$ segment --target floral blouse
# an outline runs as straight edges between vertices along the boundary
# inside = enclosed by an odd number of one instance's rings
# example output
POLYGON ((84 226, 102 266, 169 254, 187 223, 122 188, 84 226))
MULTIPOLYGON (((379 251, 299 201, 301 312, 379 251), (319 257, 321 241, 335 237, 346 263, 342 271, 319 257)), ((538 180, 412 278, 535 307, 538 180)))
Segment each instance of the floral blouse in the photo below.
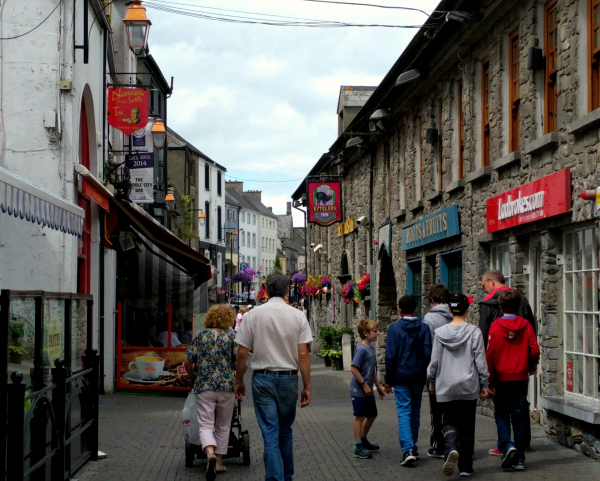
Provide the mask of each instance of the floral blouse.
POLYGON ((187 357, 194 365, 194 370, 197 376, 193 390, 196 394, 206 390, 233 392, 235 383, 234 364, 237 353, 237 347, 234 342, 235 334, 234 330, 215 330, 206 328, 200 331, 192 341, 187 352, 187 357), (215 340, 215 331, 217 334, 215 340))

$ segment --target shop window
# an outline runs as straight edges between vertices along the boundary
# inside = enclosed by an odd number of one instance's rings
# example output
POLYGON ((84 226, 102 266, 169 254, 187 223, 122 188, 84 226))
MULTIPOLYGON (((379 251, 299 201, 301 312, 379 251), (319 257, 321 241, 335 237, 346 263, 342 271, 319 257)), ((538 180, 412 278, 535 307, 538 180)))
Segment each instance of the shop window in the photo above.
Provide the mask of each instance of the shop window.
POLYGON ((452 293, 462 292, 463 288, 462 273, 463 273, 462 264, 462 250, 458 250, 440 255, 440 282, 448 287, 449 291, 452 293))
POLYGON ((510 260, 509 247, 508 243, 505 243, 492 246, 490 250, 490 269, 498 270, 504 275, 505 279, 505 285, 511 287, 511 273, 510 260))
POLYGON ((557 0, 550 0, 545 7, 545 43, 544 48, 546 61, 545 80, 544 108, 545 118, 545 133, 554 132, 557 130, 557 99, 558 95, 557 82, 557 35, 558 31, 557 24, 557 0))
POLYGON ((489 81, 490 77, 489 66, 489 60, 483 61, 482 70, 482 149, 482 166, 490 166, 490 117, 489 94, 489 81))
POLYGON ((564 234, 564 284, 563 295, 564 319, 565 391, 597 399, 599 387, 599 329, 600 313, 598 307, 598 278, 600 271, 598 263, 599 230, 593 226, 577 231, 564 234))
POLYGON ((414 296, 417 303, 418 312, 417 313, 417 317, 422 318, 422 277, 421 260, 408 262, 407 277, 407 294, 414 296))
POLYGON ((588 17, 589 33, 591 37, 588 42, 589 47, 589 72, 590 80, 589 84, 590 92, 590 110, 594 110, 600 107, 600 0, 588 0, 588 17))
POLYGON ((509 119, 509 139, 510 153, 519 150, 519 108, 520 104, 519 81, 519 34, 517 29, 510 35, 509 58, 509 74, 510 82, 509 101, 511 111, 509 119))

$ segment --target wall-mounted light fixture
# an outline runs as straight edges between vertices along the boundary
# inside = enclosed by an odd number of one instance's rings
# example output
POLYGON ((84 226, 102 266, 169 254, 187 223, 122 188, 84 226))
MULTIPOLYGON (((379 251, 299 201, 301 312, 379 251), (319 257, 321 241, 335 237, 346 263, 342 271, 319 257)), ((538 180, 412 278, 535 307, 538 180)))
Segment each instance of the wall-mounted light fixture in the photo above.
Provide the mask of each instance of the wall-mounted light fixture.
POLYGON ((347 142, 345 148, 360 147, 361 147, 365 140, 361 137, 351 137, 347 142))
POLYGON ((165 127, 161 119, 156 119, 151 131, 154 144, 155 148, 160 151, 165 145, 167 134, 165 127))
POLYGON ((141 0, 134 0, 128 7, 123 22, 126 27, 127 37, 129 46, 137 56, 139 55, 146 49, 148 36, 151 23, 146 14, 146 10, 142 5, 141 0))
POLYGON ((398 76, 395 86, 397 87, 414 81, 420 78, 421 75, 419 70, 415 69, 414 69, 403 73, 398 76))

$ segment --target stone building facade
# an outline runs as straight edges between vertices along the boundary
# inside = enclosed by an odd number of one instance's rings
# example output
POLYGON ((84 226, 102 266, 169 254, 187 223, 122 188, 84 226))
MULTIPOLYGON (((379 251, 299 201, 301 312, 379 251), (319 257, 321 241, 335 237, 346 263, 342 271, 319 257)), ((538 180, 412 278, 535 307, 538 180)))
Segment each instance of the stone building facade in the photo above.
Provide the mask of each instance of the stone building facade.
MULTIPOLYGON (((481 2, 445 0, 435 9, 440 12, 467 12, 462 23, 443 13, 429 18, 352 122, 310 171, 307 181, 338 175, 341 183, 343 218, 355 220, 353 230, 338 236, 338 226, 322 227, 311 223, 307 233, 309 246, 324 245, 321 251, 308 251, 309 274, 333 274, 334 296, 311 301, 310 320, 313 328, 329 324, 354 326, 363 315, 375 315, 380 327, 379 372, 385 371, 383 356, 387 326, 396 319, 396 300, 406 293, 417 296, 422 316, 428 309, 427 289, 437 281, 482 301, 481 275, 492 267, 504 272, 508 284, 527 295, 537 319, 542 357, 538 374, 529 381, 532 416, 544 425, 549 437, 597 458, 600 451, 599 338, 598 278, 600 234, 592 215, 592 204, 581 199, 580 192, 600 185, 598 154, 600 118, 600 74, 591 32, 596 32, 593 0, 498 0, 482 6, 481 2), (371 271, 371 301, 350 305, 342 303, 339 294, 342 284, 371 271)), ((292 195, 297 205, 307 205, 306 183, 292 195)), ((468 319, 478 323, 478 307, 475 302, 468 319)))

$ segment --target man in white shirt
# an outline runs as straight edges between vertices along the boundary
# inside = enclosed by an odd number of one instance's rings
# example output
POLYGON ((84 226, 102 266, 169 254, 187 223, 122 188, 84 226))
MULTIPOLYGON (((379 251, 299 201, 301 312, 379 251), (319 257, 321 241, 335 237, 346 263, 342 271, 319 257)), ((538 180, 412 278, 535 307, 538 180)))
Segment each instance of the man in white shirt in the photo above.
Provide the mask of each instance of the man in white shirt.
POLYGON ((294 473, 292 427, 295 418, 298 393, 298 370, 301 374, 304 386, 301 395, 301 408, 308 406, 312 398, 310 379, 310 361, 308 345, 313 339, 306 316, 301 312, 286 304, 284 300, 289 286, 289 278, 277 271, 266 278, 266 286, 269 302, 253 309, 244 316, 236 340, 238 346, 235 396, 242 401, 245 394, 244 375, 246 371, 249 349, 254 351, 250 362, 253 373, 252 380, 252 390, 255 412, 263 435, 264 447, 264 461, 267 481, 291 481, 294 473))

